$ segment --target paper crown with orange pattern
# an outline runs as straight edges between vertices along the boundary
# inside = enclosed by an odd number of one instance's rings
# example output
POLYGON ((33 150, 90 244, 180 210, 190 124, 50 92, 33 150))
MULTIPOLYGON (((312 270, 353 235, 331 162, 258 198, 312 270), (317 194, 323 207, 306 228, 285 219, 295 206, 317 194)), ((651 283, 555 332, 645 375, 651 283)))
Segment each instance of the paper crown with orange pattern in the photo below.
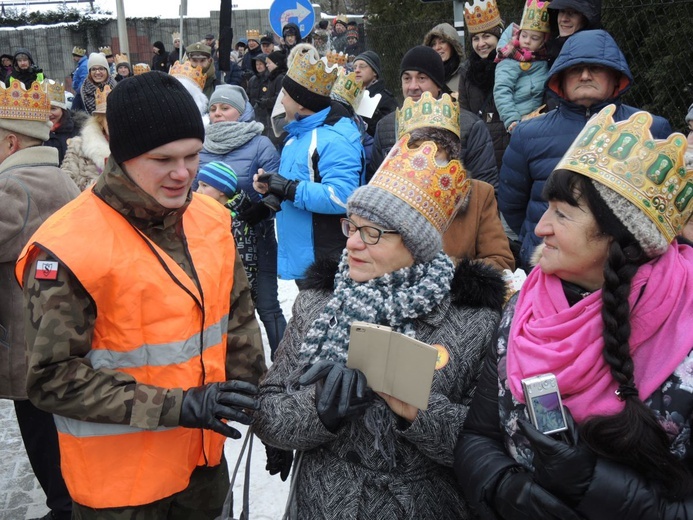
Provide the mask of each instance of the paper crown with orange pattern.
POLYGON ((251 30, 246 30, 246 39, 248 40, 252 40, 250 39, 257 41, 258 43, 261 37, 259 30, 255 29, 249 29, 251 30))
POLYGON ((138 63, 133 66, 133 73, 134 75, 138 75, 151 71, 149 64, 145 63, 138 63))
POLYGON ((347 201, 347 215, 355 214, 383 228, 397 231, 416 262, 429 262, 442 250, 442 236, 468 194, 470 184, 466 177, 466 172, 459 160, 453 160, 443 165, 436 161, 437 147, 435 143, 427 141, 412 149, 408 147, 409 135, 405 135, 399 140, 368 184, 357 189, 347 201))
POLYGON ((97 88, 95 92, 95 110, 92 112, 95 114, 106 114, 107 104, 107 98, 113 89, 109 85, 105 85, 102 89, 97 88))
POLYGON ((55 106, 64 109, 68 109, 65 100, 65 92, 63 84, 62 84, 50 79, 46 79, 42 84, 43 89, 46 93, 49 99, 51 106, 55 106))
POLYGON ((192 65, 192 63, 188 61, 181 64, 179 61, 176 61, 169 71, 169 74, 178 78, 184 77, 191 80, 202 90, 204 89, 206 78, 201 67, 192 65))
POLYGON ((50 109, 50 99, 41 84, 34 81, 29 89, 25 89, 23 83, 19 81, 12 81, 9 87, 0 89, 0 119, 12 119, 28 121, 39 121, 44 122, 49 119, 50 109))
POLYGON ((103 54, 107 57, 114 55, 110 46, 102 46, 104 47, 99 47, 99 52, 103 54))
POLYGON ((548 8, 550 1, 535 0, 527 0, 524 9, 520 27, 521 30, 532 30, 546 33, 550 33, 549 16, 548 8))
POLYGON ((502 24, 502 21, 495 0, 474 0, 472 4, 466 3, 464 9, 464 17, 467 30, 470 34, 476 34, 489 31, 489 30, 502 24))
POLYGON ((327 60, 328 65, 332 66, 336 65, 339 66, 343 66, 347 63, 348 59, 348 55, 347 55, 340 51, 339 53, 333 51, 329 51, 325 56, 326 62, 327 60))
POLYGON ((331 67, 324 58, 317 61, 312 60, 310 53, 298 54, 288 69, 287 76, 293 80, 298 84, 314 94, 325 97, 329 97, 333 86, 337 78, 338 72, 337 67, 331 67))
POLYGON ((116 65, 122 64, 125 63, 129 64, 129 59, 127 55, 125 54, 116 54, 115 57, 115 61, 116 65))
POLYGON ((349 72, 343 67, 339 67, 337 78, 331 90, 331 96, 340 98, 348 102, 355 111, 358 107, 364 94, 363 86, 363 82, 358 80, 354 72, 349 72))
POLYGON ((593 179, 600 193, 615 214, 633 234, 649 256, 660 255, 688 221, 693 211, 693 170, 686 170, 684 156, 687 146, 685 135, 673 133, 665 140, 654 140, 650 131, 653 119, 651 114, 643 111, 634 113, 627 121, 614 122, 613 117, 617 107, 612 104, 604 108, 587 123, 556 167, 573 171, 593 179), (641 214, 644 214, 662 236, 662 240, 648 239, 643 230, 641 214), (618 204, 615 193, 627 200, 630 204, 618 204))
POLYGON ((417 102, 410 98, 406 98, 401 109, 396 109, 396 133, 398 138, 418 128, 433 127, 449 130, 460 138, 459 107, 450 95, 444 93, 438 100, 429 92, 424 92, 417 102))

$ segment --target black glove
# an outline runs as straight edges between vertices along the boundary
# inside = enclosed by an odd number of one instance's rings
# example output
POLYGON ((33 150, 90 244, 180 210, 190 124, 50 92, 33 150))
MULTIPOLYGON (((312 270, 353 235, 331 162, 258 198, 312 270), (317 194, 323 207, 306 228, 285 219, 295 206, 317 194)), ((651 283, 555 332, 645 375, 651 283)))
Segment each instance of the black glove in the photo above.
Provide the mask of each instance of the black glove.
POLYGON ((265 183, 268 184, 268 189, 270 194, 274 194, 282 200, 294 201, 297 187, 299 182, 294 180, 289 180, 277 173, 266 173, 258 176, 257 182, 265 183))
POLYGON ((245 222, 250 226, 254 226, 267 218, 271 215, 270 208, 266 204, 250 202, 252 203, 237 213, 237 218, 245 222))
POLYGON ((242 436, 239 431, 224 423, 221 419, 233 420, 247 425, 252 422, 252 418, 244 409, 259 410, 259 402, 253 396, 257 395, 258 391, 257 387, 250 383, 239 381, 225 381, 227 382, 214 383, 192 388, 184 391, 179 425, 188 428, 200 428, 209 429, 231 438, 238 439, 242 436))
POLYGON ((340 363, 332 361, 320 361, 314 365, 304 374, 299 379, 299 384, 304 385, 316 384, 315 397, 317 413, 323 423, 328 430, 335 432, 344 420, 360 415, 366 410, 373 400, 375 395, 373 391, 367 387, 367 381, 365 376, 359 369, 351 369, 340 363))
POLYGON ((272 475, 279 473, 282 481, 286 481, 290 473, 293 461, 293 450, 284 450, 270 446, 265 444, 267 463, 265 469, 272 475))
POLYGON ((530 474, 516 468, 510 468, 501 478, 496 487, 496 491, 493 500, 493 508, 503 519, 514 520, 581 520, 580 516, 575 511, 535 482, 530 474))
POLYGON ((568 443, 559 441, 538 431, 532 424, 522 420, 518 421, 520 428, 531 444, 534 452, 533 464, 535 468, 534 476, 537 483, 572 506, 578 505, 588 488, 594 472, 596 461, 596 455, 585 446, 579 444, 577 426, 568 409, 564 407, 568 429, 567 433, 568 443))

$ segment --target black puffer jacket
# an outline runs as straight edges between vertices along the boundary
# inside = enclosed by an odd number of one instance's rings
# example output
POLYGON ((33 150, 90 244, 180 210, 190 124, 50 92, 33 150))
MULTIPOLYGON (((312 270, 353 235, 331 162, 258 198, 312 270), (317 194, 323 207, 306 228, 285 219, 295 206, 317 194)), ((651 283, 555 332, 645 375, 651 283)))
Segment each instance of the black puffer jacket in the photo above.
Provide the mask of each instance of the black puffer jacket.
POLYGON ((477 115, 486 124, 492 139, 497 168, 500 172, 503 154, 509 143, 510 137, 497 111, 493 95, 495 68, 494 58, 496 54, 495 50, 485 59, 480 58, 476 53, 472 52, 470 58, 463 63, 458 90, 458 98, 461 109, 468 110, 477 115))
MULTIPOLYGON (((460 120, 462 147, 460 157, 470 177, 491 184, 496 191, 498 187, 498 169, 496 165, 492 139, 486 126, 478 117, 467 110, 460 110, 460 120)), ((396 113, 392 112, 381 119, 377 125, 371 159, 367 173, 367 182, 373 176, 397 140, 396 131, 396 113)))

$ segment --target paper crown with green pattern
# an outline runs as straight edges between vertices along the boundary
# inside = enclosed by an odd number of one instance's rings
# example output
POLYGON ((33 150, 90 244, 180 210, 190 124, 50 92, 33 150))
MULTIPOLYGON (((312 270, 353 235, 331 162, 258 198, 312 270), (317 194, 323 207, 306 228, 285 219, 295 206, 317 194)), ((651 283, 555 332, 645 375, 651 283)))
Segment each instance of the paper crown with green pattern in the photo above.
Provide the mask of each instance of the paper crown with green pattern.
POLYGON ((550 1, 535 0, 527 0, 524 10, 520 26, 520 30, 532 30, 546 33, 550 33, 549 16, 548 8, 550 1))
POLYGON ((460 138, 459 105, 447 94, 443 94, 438 100, 429 92, 424 92, 417 102, 410 98, 406 98, 402 107, 396 111, 397 136, 398 138, 416 129, 428 127, 434 127, 448 130, 460 138))
POLYGON ((612 104, 604 108, 588 122, 556 167, 573 171, 586 176, 607 188, 598 190, 616 215, 635 236, 649 255, 662 254, 663 245, 650 246, 638 237, 643 233, 634 224, 629 226, 629 219, 620 206, 616 211, 607 191, 611 190, 624 198, 651 221, 662 236, 667 245, 679 234, 693 212, 693 170, 686 170, 683 159, 687 146, 685 135, 673 133, 665 140, 654 139, 650 131, 653 119, 652 115, 643 111, 634 113, 628 120, 617 122, 612 119, 617 107, 612 104))

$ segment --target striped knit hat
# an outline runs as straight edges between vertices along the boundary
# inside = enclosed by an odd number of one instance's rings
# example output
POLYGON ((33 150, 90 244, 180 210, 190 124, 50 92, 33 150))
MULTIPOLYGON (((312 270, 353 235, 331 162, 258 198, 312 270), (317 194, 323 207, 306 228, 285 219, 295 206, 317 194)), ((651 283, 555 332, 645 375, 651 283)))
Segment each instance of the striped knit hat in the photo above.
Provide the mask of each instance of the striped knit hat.
POLYGON ((223 162, 216 161, 208 163, 201 167, 197 177, 198 181, 202 182, 220 191, 230 198, 236 194, 237 184, 237 176, 233 169, 223 162))

